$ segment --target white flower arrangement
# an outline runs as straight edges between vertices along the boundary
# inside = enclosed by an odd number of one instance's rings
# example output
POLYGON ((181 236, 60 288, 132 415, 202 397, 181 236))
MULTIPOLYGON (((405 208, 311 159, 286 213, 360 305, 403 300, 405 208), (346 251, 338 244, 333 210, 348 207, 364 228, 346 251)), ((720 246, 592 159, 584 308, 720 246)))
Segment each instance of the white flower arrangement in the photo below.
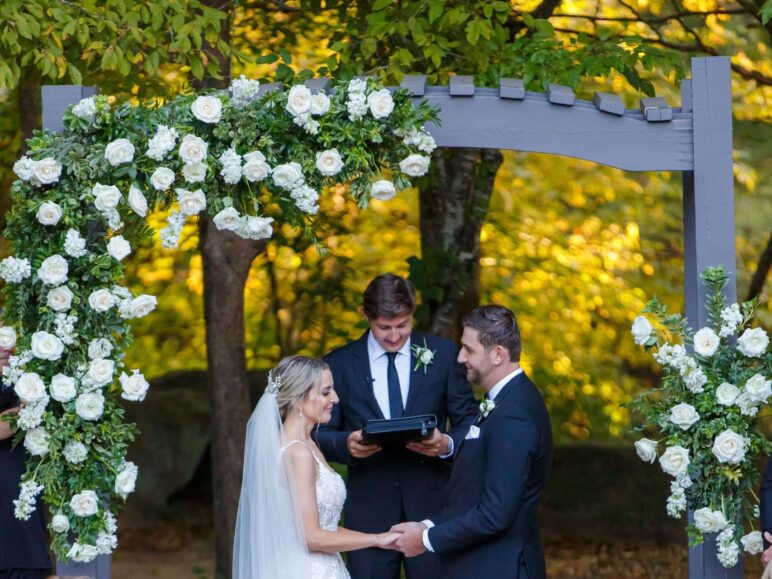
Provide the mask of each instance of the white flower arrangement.
POLYGON ((422 346, 418 344, 413 344, 411 348, 416 361, 413 370, 414 372, 421 368, 426 375, 429 366, 433 364, 436 351, 429 349, 424 338, 422 346))
POLYGON ((632 330, 633 339, 638 344, 654 351, 654 359, 663 366, 662 386, 651 393, 644 393, 633 404, 645 417, 640 430, 660 432, 664 440, 641 439, 634 443, 638 456, 650 464, 657 458, 659 445, 664 442, 664 451, 659 457, 660 468, 674 479, 666 506, 669 515, 679 519, 688 507, 694 510, 693 524, 687 526, 692 544, 701 542, 706 534, 717 534, 717 557, 724 567, 737 565, 742 546, 748 553, 758 553, 762 549, 760 532, 754 529, 743 535, 743 525, 758 518, 758 501, 752 491, 757 474, 755 464, 759 453, 768 454, 772 446, 755 427, 757 411, 772 397, 772 382, 768 376, 772 358, 767 349, 769 340, 762 328, 750 328, 757 304, 756 300, 742 304, 726 305, 723 289, 728 279, 722 268, 707 268, 702 275, 708 290, 708 325, 691 334, 682 316, 670 314, 655 298, 643 312, 654 315, 659 323, 659 330, 645 317, 636 317, 632 330), (686 348, 691 346, 696 354, 691 356, 686 348), (731 339, 739 333, 736 343, 731 339), (671 343, 680 339, 683 344, 671 343))
MULTIPOLYGON (((241 76, 226 91, 184 95, 148 109, 128 103, 113 106, 104 94, 83 99, 64 114, 64 132, 39 135, 27 154, 14 164, 13 204, 25 219, 9 221, 6 237, 18 253, 0 261, 5 313, 0 344, 18 348, 2 374, 25 405, 14 419, 17 441, 32 449, 14 508, 18 518, 29 518, 39 494, 51 510, 52 547, 58 557, 84 562, 115 548, 117 531, 112 513, 135 487, 138 469, 126 460, 126 449, 136 430, 123 420, 121 400, 139 403, 147 396, 149 384, 139 370, 127 370, 121 361, 132 336, 129 321, 149 315, 158 305, 154 295, 134 295, 113 281, 123 278, 123 261, 131 254, 135 232, 147 231, 149 213, 157 208, 169 212, 159 236, 164 247, 177 247, 186 221, 211 216, 217 229, 251 240, 266 240, 286 224, 314 237, 313 220, 328 186, 343 184, 362 208, 372 198, 386 200, 412 185, 407 177, 425 174, 435 142, 423 127, 438 116, 426 103, 417 103, 403 88, 390 92, 374 79, 357 79, 314 93, 302 85, 260 94, 260 83, 241 76), (340 143, 357 148, 352 158, 340 143), (90 442, 98 431, 101 444, 90 442)), ((749 388, 758 398, 762 390, 749 388)))

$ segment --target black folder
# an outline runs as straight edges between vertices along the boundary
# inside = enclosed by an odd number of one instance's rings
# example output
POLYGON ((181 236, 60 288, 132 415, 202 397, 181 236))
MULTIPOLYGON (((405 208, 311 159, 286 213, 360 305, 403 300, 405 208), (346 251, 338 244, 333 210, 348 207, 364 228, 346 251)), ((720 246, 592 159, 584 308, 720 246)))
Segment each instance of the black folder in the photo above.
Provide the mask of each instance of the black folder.
POLYGON ((388 419, 374 419, 366 421, 363 431, 363 444, 377 443, 383 446, 403 445, 411 441, 419 441, 430 437, 437 426, 437 417, 431 414, 388 419))

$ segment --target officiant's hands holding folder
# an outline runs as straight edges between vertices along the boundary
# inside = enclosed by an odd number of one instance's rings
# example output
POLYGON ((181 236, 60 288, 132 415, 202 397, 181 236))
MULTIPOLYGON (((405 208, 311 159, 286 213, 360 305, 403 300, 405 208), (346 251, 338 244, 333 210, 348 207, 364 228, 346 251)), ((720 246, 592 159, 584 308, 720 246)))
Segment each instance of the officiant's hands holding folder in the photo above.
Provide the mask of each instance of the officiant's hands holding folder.
POLYGON ((350 433, 347 439, 347 447, 350 454, 353 458, 362 459, 368 458, 381 450, 382 447, 376 443, 369 443, 365 444, 363 441, 363 433, 361 429, 350 433))

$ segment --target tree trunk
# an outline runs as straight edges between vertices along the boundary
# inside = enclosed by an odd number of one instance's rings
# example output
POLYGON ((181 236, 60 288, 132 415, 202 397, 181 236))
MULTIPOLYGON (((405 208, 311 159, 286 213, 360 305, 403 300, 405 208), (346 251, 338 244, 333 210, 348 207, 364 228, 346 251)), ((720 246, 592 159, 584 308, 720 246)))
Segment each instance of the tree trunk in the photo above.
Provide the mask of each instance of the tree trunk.
POLYGON ((41 128, 42 106, 41 79, 34 69, 28 69, 22 74, 17 91, 17 97, 19 116, 19 126, 22 132, 22 142, 19 154, 21 154, 27 150, 26 140, 30 138, 34 130, 41 128))
POLYGON ((251 411, 249 385, 245 360, 244 289, 251 265, 256 256, 265 250, 265 243, 241 239, 233 233, 218 230, 208 218, 202 217, 199 226, 204 279, 204 308, 206 328, 208 375, 212 406, 212 474, 214 493, 214 515, 216 538, 216 578, 227 578, 231 576, 233 538, 241 486, 246 425, 251 411))
POLYGON ((461 148, 435 151, 428 184, 420 190, 420 216, 422 259, 411 261, 411 279, 422 294, 422 306, 418 313, 419 327, 429 332, 456 340, 461 336, 463 316, 479 304, 479 279, 480 231, 487 213, 496 173, 503 160, 500 150, 461 148))
POLYGON ((750 301, 760 295, 764 287, 772 262, 772 235, 770 235, 767 245, 759 259, 757 268, 752 278, 746 299, 746 301, 750 301))

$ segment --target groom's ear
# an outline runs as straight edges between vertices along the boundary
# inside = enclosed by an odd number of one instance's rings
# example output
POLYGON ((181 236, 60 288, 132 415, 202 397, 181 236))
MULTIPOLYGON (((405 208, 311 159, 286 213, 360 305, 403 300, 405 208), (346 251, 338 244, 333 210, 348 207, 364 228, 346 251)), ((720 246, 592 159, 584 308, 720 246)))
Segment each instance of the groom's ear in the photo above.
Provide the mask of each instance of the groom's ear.
POLYGON ((366 314, 363 306, 359 306, 358 310, 365 318, 368 322, 370 321, 366 314))

